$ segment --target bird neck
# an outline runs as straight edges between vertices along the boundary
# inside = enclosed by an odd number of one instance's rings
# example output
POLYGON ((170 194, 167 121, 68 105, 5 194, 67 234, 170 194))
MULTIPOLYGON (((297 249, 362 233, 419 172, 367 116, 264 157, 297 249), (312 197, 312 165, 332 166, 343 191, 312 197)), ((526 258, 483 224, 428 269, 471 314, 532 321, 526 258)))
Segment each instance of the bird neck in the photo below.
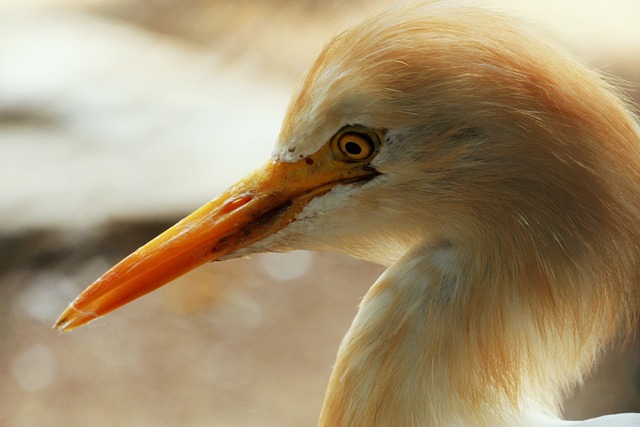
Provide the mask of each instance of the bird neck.
POLYGON ((328 427, 349 426, 510 426, 519 425, 534 411, 555 413, 558 399, 566 387, 579 379, 584 370, 588 369, 602 344, 603 331, 598 331, 597 321, 592 323, 591 339, 575 333, 577 311, 590 312, 581 307, 565 314, 570 320, 560 321, 554 314, 565 307, 531 277, 521 278, 525 283, 507 283, 518 278, 492 267, 491 255, 463 251, 450 244, 409 252, 381 276, 364 298, 354 321, 340 347, 323 408, 320 425, 328 427), (529 291, 536 286, 542 290, 537 294, 529 291))

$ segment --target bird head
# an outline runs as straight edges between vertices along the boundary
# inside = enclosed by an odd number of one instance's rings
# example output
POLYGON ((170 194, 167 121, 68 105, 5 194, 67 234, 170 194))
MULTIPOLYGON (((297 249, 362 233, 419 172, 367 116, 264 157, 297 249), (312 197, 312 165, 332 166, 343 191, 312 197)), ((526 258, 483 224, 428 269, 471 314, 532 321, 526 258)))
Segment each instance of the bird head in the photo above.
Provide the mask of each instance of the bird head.
MULTIPOLYGON (((631 185, 625 175, 638 164, 637 135, 631 117, 595 74, 503 16, 471 8, 446 8, 436 4, 418 9, 395 8, 366 21, 337 36, 322 51, 293 96, 271 159, 262 167, 126 258, 84 291, 59 318, 55 327, 63 331, 77 327, 165 284, 204 263, 262 252, 304 249, 342 252, 389 265, 414 246, 439 243, 475 245, 475 253, 499 248, 521 263, 524 248, 547 245, 548 259, 580 257, 576 245, 587 238, 592 229, 628 214, 617 198, 631 185), (600 191, 607 180, 617 191, 600 191), (618 164, 617 171, 606 165, 618 164)), ((617 221, 621 229, 629 221, 617 221)))

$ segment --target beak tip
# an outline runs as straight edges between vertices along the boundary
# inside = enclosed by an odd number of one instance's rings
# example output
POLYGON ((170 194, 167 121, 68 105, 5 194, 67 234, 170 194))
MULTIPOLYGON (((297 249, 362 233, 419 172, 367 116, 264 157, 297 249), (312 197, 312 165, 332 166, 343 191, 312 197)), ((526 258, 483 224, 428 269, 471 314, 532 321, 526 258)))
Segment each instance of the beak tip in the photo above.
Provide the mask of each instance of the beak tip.
POLYGON ((100 317, 97 314, 84 312, 77 309, 72 302, 59 317, 51 328, 60 332, 65 332, 70 331, 100 317))

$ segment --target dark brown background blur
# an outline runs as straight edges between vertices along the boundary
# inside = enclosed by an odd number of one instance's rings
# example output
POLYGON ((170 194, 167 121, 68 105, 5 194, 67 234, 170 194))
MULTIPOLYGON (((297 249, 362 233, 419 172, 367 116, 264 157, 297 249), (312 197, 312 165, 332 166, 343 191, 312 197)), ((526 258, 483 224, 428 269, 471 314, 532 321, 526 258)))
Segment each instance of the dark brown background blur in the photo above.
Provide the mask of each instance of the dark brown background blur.
MULTIPOLYGON (((0 425, 9 427, 44 426, 315 426, 337 345, 352 320, 359 300, 383 268, 340 256, 302 252, 282 255, 266 255, 203 267, 173 284, 75 332, 61 335, 49 329, 56 317, 77 294, 107 268, 267 158, 295 81, 328 37, 387 2, 343 1, 101 0, 4 0, 0 5, 0 316, 0 425)), ((474 2, 504 8, 539 24, 582 57, 605 72, 624 79, 623 87, 638 102, 640 75, 640 3, 634 1, 514 1, 488 0, 474 2)), ((640 352, 633 346, 615 347, 589 382, 565 405, 568 418, 590 417, 609 412, 640 411, 640 352)))

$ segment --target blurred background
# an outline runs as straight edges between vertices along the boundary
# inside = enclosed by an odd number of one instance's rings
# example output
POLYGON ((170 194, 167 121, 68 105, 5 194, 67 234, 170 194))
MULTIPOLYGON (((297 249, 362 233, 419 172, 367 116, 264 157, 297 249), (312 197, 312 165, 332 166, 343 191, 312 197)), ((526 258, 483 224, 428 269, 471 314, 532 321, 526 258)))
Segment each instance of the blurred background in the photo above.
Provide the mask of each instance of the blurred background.
MULTIPOLYGON (((269 156, 289 97, 298 78, 327 39, 389 1, 184 0, 0 0, 0 321, 0 425, 8 427, 57 426, 315 426, 339 341, 350 324, 359 300, 383 268, 341 256, 300 252, 209 265, 85 328, 62 336, 49 328, 58 315, 77 294, 112 264, 215 195, 269 156)), ((514 1, 479 0, 473 3, 504 9, 538 24, 588 62, 619 79, 624 90, 638 103, 640 76, 640 3, 635 0, 514 1)), ((630 345, 614 346, 589 381, 569 399, 564 411, 569 418, 592 417, 604 413, 640 410, 640 350, 630 345)))

